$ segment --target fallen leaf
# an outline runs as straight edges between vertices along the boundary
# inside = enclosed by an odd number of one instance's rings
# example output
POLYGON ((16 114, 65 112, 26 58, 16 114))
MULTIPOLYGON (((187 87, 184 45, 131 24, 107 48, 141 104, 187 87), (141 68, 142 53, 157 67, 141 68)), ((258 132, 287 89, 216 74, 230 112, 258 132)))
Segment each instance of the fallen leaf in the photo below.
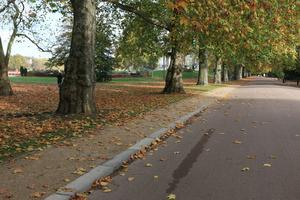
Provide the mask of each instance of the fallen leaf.
POLYGON ((66 178, 65 180, 64 178, 64 182, 70 182, 70 179, 66 178))
POLYGON ((149 167, 151 167, 154 166, 150 163, 148 163, 144 166, 149 167))
POLYGON ((81 193, 78 193, 75 195, 76 196, 71 199, 73 200, 87 200, 88 196, 85 194, 81 193))
POLYGON ((176 195, 174 194, 169 194, 167 197, 168 200, 176 200, 176 195))
POLYGON ((266 167, 270 167, 273 166, 269 163, 266 163, 262 166, 266 167))
POLYGON ((241 144, 243 143, 239 140, 234 140, 233 143, 236 144, 241 144))
POLYGON ((26 160, 39 160, 40 158, 36 156, 28 156, 30 157, 25 157, 26 160))
POLYGON ((134 180, 136 178, 134 177, 128 177, 128 181, 130 182, 134 180))
POLYGON ((277 159, 277 156, 273 155, 271 155, 270 158, 273 159, 277 159))
POLYGON ((3 194, 8 192, 7 189, 1 188, 0 189, 0 194, 3 194))
POLYGON ((35 192, 31 194, 31 197, 35 198, 39 198, 46 194, 45 192, 35 192))
POLYGON ((100 186, 106 186, 110 183, 109 182, 105 181, 100 181, 100 186))
POLYGON ((248 154, 247 159, 256 159, 256 155, 249 155, 248 154))
POLYGON ((245 167, 240 170, 243 172, 250 171, 250 168, 249 167, 245 167))
POLYGON ((112 192, 112 190, 110 188, 106 187, 105 186, 102 190, 102 192, 107 193, 112 192))
POLYGON ((158 179, 160 177, 156 175, 155 174, 154 179, 158 179))
POLYGON ((15 174, 19 173, 23 173, 23 170, 21 168, 18 168, 14 169, 13 173, 15 174))

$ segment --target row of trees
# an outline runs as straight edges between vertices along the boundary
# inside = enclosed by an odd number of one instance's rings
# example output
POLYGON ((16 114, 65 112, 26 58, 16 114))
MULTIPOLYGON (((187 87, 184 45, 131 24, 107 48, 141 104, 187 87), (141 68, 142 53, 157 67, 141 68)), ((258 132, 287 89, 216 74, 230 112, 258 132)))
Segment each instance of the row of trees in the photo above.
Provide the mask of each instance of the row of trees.
MULTIPOLYGON (((62 12, 67 20, 73 23, 72 29, 69 33, 65 44, 71 43, 65 46, 60 46, 56 48, 68 47, 63 60, 65 64, 65 80, 60 90, 60 100, 57 112, 62 114, 77 113, 83 113, 90 114, 96 112, 94 100, 95 76, 95 66, 97 62, 108 60, 113 51, 107 47, 111 46, 112 38, 106 36, 117 32, 118 43, 114 50, 118 62, 124 65, 130 65, 132 60, 148 64, 155 63, 160 56, 165 55, 170 57, 170 64, 167 73, 163 93, 184 92, 184 86, 182 80, 183 57, 188 54, 197 54, 200 68, 198 84, 203 85, 208 84, 208 59, 211 54, 215 57, 215 83, 221 83, 221 73, 223 68, 223 81, 228 79, 228 72, 235 72, 235 77, 240 78, 242 68, 255 72, 260 70, 264 67, 279 68, 285 65, 286 61, 295 57, 295 47, 299 39, 299 24, 298 20, 299 12, 299 5, 296 0, 249 0, 245 1, 227 0, 209 0, 205 1, 183 0, 101 0, 39 1, 32 0, 27 3, 38 8, 42 6, 52 11, 62 12)), ((6 53, 6 60, 1 44, 0 53, 1 67, 0 94, 4 95, 12 93, 6 73, 7 59, 10 55, 6 53)), ((0 14, 10 8, 15 13, 19 12, 15 7, 17 0, 7 0, 6 4, 0 5, 0 14)), ((30 39, 27 35, 15 33, 15 36, 23 36, 30 39)), ((17 13, 14 18, 20 17, 17 13)), ((40 19, 34 15, 35 20, 40 19)))
POLYGON ((46 64, 48 59, 44 58, 40 58, 26 57, 19 54, 17 54, 12 56, 11 55, 8 67, 9 70, 17 70, 21 67, 19 66, 26 66, 33 70, 44 70, 47 68, 46 64))

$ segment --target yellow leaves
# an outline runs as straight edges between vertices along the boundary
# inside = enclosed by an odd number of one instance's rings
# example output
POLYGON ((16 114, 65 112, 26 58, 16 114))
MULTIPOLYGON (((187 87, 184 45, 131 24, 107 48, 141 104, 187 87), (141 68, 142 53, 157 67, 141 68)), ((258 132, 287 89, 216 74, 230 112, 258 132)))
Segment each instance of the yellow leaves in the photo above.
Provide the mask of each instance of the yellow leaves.
POLYGON ((188 1, 186 0, 176 0, 175 2, 171 1, 168 1, 166 6, 170 9, 186 9, 188 5, 188 1))
POLYGON ((146 163, 145 166, 147 167, 151 167, 154 166, 150 163, 146 163))
POLYGON ((82 175, 86 173, 88 171, 86 169, 79 167, 81 168, 77 168, 73 173, 73 174, 82 175))
POLYGON ((128 177, 127 181, 128 180, 130 182, 134 180, 136 178, 134 177, 128 177))
POLYGON ((13 174, 19 174, 24 172, 23 169, 19 168, 17 168, 13 170, 13 174))
POLYGON ((66 182, 70 182, 70 179, 66 178, 62 181, 66 182))
POLYGON ((233 143, 234 144, 242 144, 242 141, 238 140, 234 140, 233 143))
POLYGON ((31 156, 27 156, 23 159, 29 160, 31 160, 35 161, 40 159, 40 155, 35 155, 31 156))
POLYGON ((189 25, 190 22, 189 19, 184 16, 181 16, 179 22, 181 25, 189 25))
POLYGON ((176 127, 175 125, 176 129, 180 129, 185 127, 186 126, 182 123, 176 123, 176 127))
POLYGON ((176 200, 176 195, 174 194, 170 194, 167 196, 167 200, 176 200))
POLYGON ((247 159, 251 159, 252 160, 256 159, 256 155, 249 155, 248 154, 247 159))
POLYGON ((46 194, 45 192, 35 192, 31 194, 31 197, 34 198, 40 198, 46 194))
POLYGON ((266 163, 262 166, 266 167, 270 167, 273 166, 269 163, 266 163))
POLYGON ((249 167, 245 167, 241 169, 242 172, 246 172, 251 170, 250 169, 249 167))
POLYGON ((107 188, 107 187, 112 180, 113 179, 109 176, 108 176, 106 177, 105 177, 94 182, 93 187, 99 187, 103 189, 104 188, 108 189, 107 188))
POLYGON ((102 190, 102 192, 107 193, 112 192, 112 190, 110 188, 106 187, 105 186, 102 190))
POLYGON ((75 195, 76 196, 71 199, 74 200, 87 200, 88 199, 88 195, 87 194, 79 193, 78 193, 75 195))

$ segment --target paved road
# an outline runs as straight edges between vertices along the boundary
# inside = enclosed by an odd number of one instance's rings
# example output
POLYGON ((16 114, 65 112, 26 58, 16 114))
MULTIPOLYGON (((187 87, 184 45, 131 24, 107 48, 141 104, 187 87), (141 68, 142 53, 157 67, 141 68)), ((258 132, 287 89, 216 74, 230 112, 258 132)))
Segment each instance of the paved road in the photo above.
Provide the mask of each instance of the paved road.
POLYGON ((98 189, 90 195, 89 200, 166 200, 168 194, 176 194, 176 200, 300 200, 300 88, 275 85, 279 82, 268 79, 254 79, 247 85, 234 90, 229 99, 218 103, 207 110, 190 125, 179 131, 183 137, 179 143, 178 138, 170 137, 165 146, 160 146, 158 150, 148 155, 145 160, 139 160, 131 164, 125 176, 117 175, 109 186, 113 191, 109 193, 104 193, 98 189), (151 163, 153 167, 146 167, 146 163, 151 163), (128 181, 128 177, 134 177, 134 181, 128 181), (160 161, 161 157, 166 160, 160 161))

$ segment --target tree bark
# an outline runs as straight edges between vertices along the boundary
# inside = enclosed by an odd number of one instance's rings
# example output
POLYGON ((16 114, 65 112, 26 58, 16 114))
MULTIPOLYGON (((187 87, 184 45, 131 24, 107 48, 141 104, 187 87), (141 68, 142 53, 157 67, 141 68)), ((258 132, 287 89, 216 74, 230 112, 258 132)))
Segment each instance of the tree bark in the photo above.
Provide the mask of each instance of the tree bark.
POLYGON ((0 96, 8 96, 13 95, 13 93, 8 76, 8 65, 5 65, 5 64, 1 62, 0 67, 0 96))
POLYGON ((182 75, 182 65, 178 62, 177 55, 177 49, 176 45, 172 47, 170 55, 170 64, 168 69, 167 72, 164 90, 163 89, 163 93, 185 93, 183 86, 182 75))
MULTIPOLYGON (((6 57, 4 53, 1 37, 0 39, 0 96, 8 96, 13 94, 13 92, 10 83, 8 75, 8 66, 9 58, 10 54, 6 54, 6 57)), ((9 48, 8 48, 9 52, 7 53, 11 53, 10 52, 9 48)), ((8 43, 12 43, 10 39, 10 42, 8 43)), ((8 47, 12 45, 9 44, 8 47)))
POLYGON ((95 0, 71 0, 73 11, 74 20, 70 53, 70 55, 65 65, 65 77, 60 89, 60 94, 59 105, 57 111, 58 114, 77 114, 81 113, 86 114, 92 114, 96 112, 96 107, 94 99, 95 81, 95 65, 94 61, 95 53, 95 40, 96 22, 95 18, 96 14, 95 10, 96 10, 95 0))
POLYGON ((216 57, 216 63, 214 77, 214 83, 217 84, 221 84, 222 82, 222 59, 218 57, 216 57))
POLYGON ((206 50, 200 50, 199 48, 199 67, 198 78, 197 85, 208 85, 208 51, 206 50))
POLYGON ((241 65, 236 65, 235 70, 235 76, 236 80, 238 80, 242 79, 243 70, 243 66, 241 65))
POLYGON ((228 68, 226 64, 223 64, 223 80, 224 82, 228 82, 229 80, 229 73, 228 68))

